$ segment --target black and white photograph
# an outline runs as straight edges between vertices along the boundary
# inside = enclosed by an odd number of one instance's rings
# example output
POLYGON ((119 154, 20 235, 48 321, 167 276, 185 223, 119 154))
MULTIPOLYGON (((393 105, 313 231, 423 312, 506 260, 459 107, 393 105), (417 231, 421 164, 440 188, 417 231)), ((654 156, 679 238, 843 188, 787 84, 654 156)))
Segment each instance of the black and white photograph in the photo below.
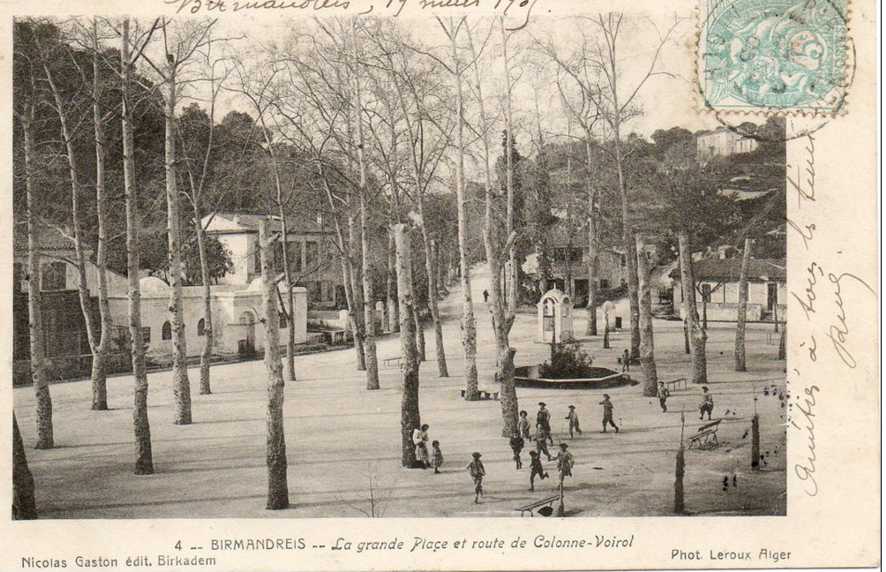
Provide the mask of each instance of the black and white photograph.
POLYGON ((65 12, 5 8, 8 57, 0 60, 8 93, 5 223, 7 355, 5 484, 10 491, 11 563, 19 569, 435 569, 752 568, 871 564, 878 558, 870 533, 878 504, 879 414, 877 234, 873 25, 870 2, 799 0, 678 0, 668 5, 499 0, 170 0, 94 4, 77 0, 65 12))
POLYGON ((694 84, 671 62, 676 40, 692 25, 678 15, 659 23, 640 14, 608 12, 558 20, 540 18, 517 30, 505 18, 436 18, 412 24, 384 18, 325 18, 237 28, 209 18, 19 18, 14 27, 14 360, 17 518, 254 517, 273 509, 282 517, 780 515, 786 513, 786 417, 793 403, 785 382, 786 289, 785 124, 779 117, 730 125, 699 116, 671 122, 654 97, 661 88, 689 92, 694 84))

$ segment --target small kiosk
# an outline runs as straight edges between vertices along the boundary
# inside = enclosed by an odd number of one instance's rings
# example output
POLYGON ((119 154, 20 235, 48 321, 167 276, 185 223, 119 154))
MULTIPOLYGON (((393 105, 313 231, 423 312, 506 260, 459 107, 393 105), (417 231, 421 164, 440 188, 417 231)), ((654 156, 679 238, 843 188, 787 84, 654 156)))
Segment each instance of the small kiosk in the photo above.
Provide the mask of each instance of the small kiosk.
POLYGON ((552 289, 545 293, 538 304, 539 342, 546 343, 559 342, 573 338, 572 302, 570 297, 558 289, 552 289))

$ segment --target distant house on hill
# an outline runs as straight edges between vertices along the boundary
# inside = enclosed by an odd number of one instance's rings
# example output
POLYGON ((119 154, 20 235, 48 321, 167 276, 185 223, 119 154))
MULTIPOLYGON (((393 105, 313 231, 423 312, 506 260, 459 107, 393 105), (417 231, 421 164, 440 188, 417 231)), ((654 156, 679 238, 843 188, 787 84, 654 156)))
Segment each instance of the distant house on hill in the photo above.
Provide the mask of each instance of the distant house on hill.
POLYGON ((759 144, 756 139, 742 135, 734 130, 722 127, 709 131, 702 131, 696 134, 697 160, 704 163, 716 157, 726 157, 734 154, 751 152, 757 148, 759 144))
MULTIPOLYGON (((700 314, 705 310, 709 321, 736 321, 739 299, 738 293, 742 259, 738 258, 705 259, 693 261, 693 270, 696 283, 696 295, 700 314)), ((752 321, 783 321, 786 316, 786 259, 750 259, 748 271, 748 299, 747 320, 752 321)), ((681 319, 686 317, 683 305, 683 295, 679 266, 669 274, 674 281, 673 296, 674 310, 679 309, 681 319)))

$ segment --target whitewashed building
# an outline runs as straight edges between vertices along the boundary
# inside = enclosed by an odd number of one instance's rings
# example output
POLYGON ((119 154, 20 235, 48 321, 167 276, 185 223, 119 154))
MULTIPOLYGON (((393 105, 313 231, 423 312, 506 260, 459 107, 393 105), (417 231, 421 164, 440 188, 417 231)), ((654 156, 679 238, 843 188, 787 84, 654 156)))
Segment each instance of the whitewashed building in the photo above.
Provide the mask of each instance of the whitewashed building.
MULTIPOLYGON (((704 309, 709 321, 737 321, 739 283, 742 259, 738 258, 693 260, 693 271, 697 286, 696 296, 700 317, 704 309)), ((784 259, 751 259, 749 263, 748 276, 748 296, 747 321, 784 321, 786 317, 787 290, 786 285, 786 268, 784 259)), ((674 281, 673 294, 674 310, 679 311, 680 318, 685 318, 682 287, 678 267, 672 271, 671 276, 674 281)))
MULTIPOLYGON (((211 286, 214 354, 250 354, 264 350, 265 333, 262 324, 261 278, 254 275, 248 284, 234 281, 211 286)), ((159 278, 151 276, 140 277, 143 338, 147 344, 147 355, 157 359, 172 353, 172 334, 170 310, 171 287, 159 278)), ((49 292, 73 291, 78 289, 78 275, 72 242, 54 229, 45 226, 41 233, 41 290, 49 292)), ((183 286, 183 315, 188 356, 199 356, 203 348, 205 331, 203 286, 183 286)), ((128 278, 108 270, 108 300, 113 324, 119 332, 128 331, 128 278)), ((27 244, 21 228, 17 228, 14 243, 13 280, 18 292, 26 293, 27 244)), ((297 286, 294 290, 294 322, 296 343, 305 343, 307 339, 307 289, 297 286)), ((95 265, 87 261, 87 285, 92 298, 98 297, 98 274, 95 265)), ((281 340, 287 340, 289 324, 281 314, 281 340)), ((278 300, 286 301, 285 286, 280 282, 278 300)))

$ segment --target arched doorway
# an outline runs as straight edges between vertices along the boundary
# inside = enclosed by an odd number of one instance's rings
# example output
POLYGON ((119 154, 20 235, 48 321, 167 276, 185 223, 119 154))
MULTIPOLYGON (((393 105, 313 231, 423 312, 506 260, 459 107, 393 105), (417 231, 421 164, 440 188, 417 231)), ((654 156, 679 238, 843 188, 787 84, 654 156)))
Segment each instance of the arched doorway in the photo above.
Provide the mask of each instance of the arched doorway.
POLYGON ((243 331, 242 337, 238 342, 238 353, 241 355, 252 355, 256 353, 255 342, 255 324, 256 320, 255 315, 251 310, 246 310, 241 315, 239 319, 239 324, 243 331))

